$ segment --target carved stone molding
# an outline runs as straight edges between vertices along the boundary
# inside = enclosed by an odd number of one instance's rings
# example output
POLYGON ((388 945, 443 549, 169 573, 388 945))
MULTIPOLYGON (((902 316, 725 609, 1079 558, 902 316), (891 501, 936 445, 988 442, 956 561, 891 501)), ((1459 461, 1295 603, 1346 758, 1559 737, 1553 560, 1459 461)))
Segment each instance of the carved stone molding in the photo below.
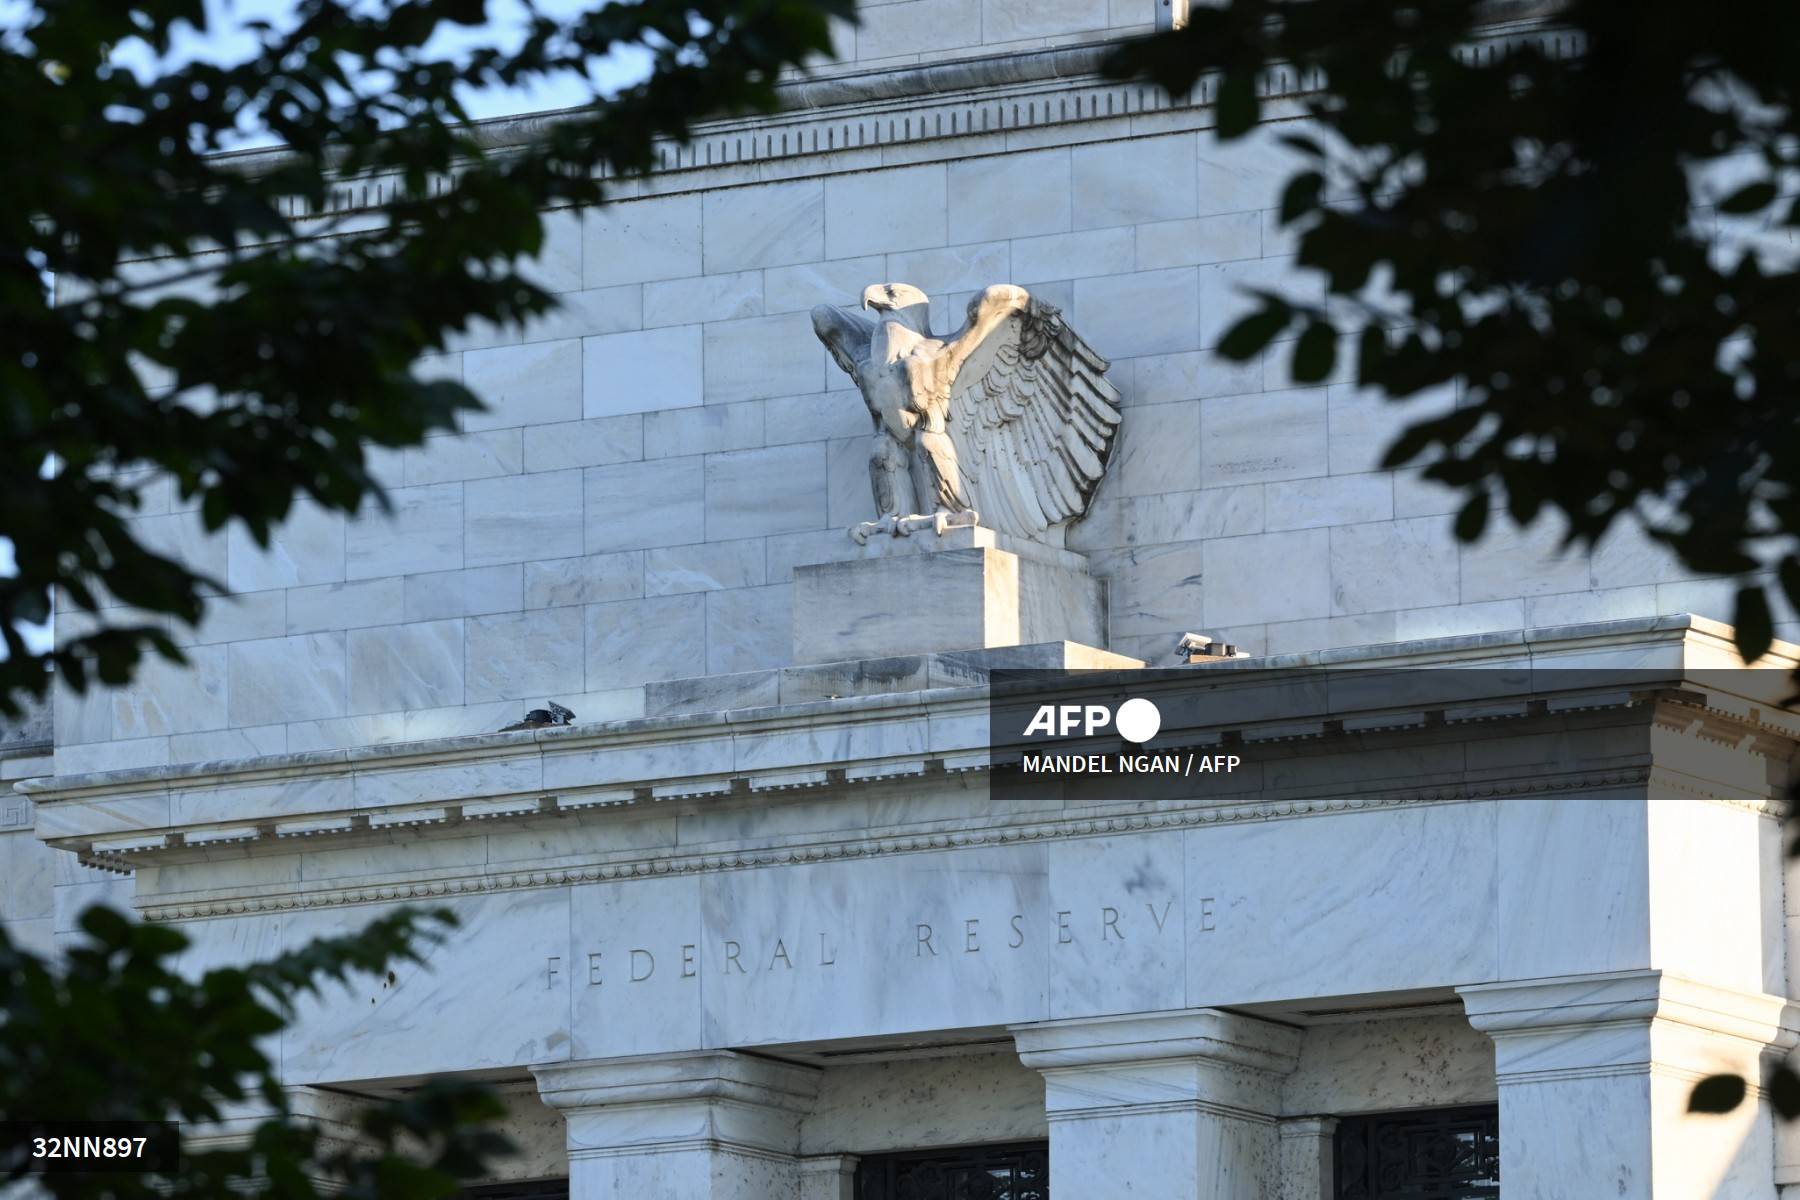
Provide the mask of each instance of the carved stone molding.
MULTIPOLYGON (((1080 816, 932 832, 881 831, 874 834, 789 845, 684 854, 654 851, 639 856, 584 865, 490 873, 465 872, 456 875, 203 899, 185 898, 142 903, 138 911, 146 921, 181 921, 254 913, 445 898, 451 896, 735 871, 971 848, 1096 837, 1500 799, 1562 795, 1641 786, 1648 780, 1648 770, 1623 770, 1551 778, 1540 776, 1502 783, 1426 788, 1376 795, 1234 804, 1105 816, 1080 816)), ((128 872, 134 864, 125 856, 100 855, 83 859, 89 864, 128 872)))
MULTIPOLYGON (((1101 43, 1018 52, 796 80, 780 85, 784 110, 774 115, 701 122, 687 143, 661 142, 648 191, 661 192, 865 169, 892 161, 924 161, 957 155, 952 142, 992 135, 1042 137, 1057 127, 1069 126, 1068 142, 1092 140, 1093 132, 1076 132, 1080 126, 1109 121, 1126 123, 1121 135, 1210 126, 1217 79, 1204 77, 1186 96, 1171 97, 1147 83, 1105 80, 1098 73, 1113 44, 1101 43)), ((336 217, 377 208, 391 200, 400 183, 397 175, 350 179, 333 189, 324 211, 304 212, 296 198, 286 216, 302 219, 336 217)), ((522 144, 579 110, 562 110, 477 122, 475 138, 496 151, 522 144)), ((1528 39, 1556 57, 1572 56, 1578 49, 1572 34, 1507 26, 1463 49, 1471 60, 1528 39)), ((1297 100, 1318 87, 1317 77, 1285 65, 1269 71, 1262 94, 1274 101, 1297 100)), ((283 161, 283 150, 260 150, 226 157, 246 172, 267 171, 283 161)), ((621 181, 620 197, 631 195, 636 182, 621 181)))

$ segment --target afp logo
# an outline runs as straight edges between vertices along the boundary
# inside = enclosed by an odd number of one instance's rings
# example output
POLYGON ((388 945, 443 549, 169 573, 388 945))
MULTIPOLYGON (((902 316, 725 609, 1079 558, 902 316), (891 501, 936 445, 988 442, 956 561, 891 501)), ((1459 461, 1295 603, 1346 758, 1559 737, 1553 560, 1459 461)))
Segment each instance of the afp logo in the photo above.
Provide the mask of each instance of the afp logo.
POLYGON ((1094 736, 1110 726, 1126 741, 1143 744, 1155 737, 1161 726, 1161 713, 1152 701, 1141 697, 1126 700, 1114 711, 1102 704, 1048 704, 1039 706, 1024 730, 1024 736, 1069 736, 1078 733, 1084 736, 1094 736))

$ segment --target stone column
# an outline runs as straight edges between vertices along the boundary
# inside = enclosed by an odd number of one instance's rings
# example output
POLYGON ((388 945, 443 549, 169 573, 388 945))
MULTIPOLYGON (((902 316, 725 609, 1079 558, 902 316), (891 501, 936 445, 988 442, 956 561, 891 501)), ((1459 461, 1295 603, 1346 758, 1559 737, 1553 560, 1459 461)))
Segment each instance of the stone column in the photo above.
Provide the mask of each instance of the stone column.
MULTIPOLYGON (((368 1104, 355 1095, 297 1084, 286 1088, 290 1121, 294 1126, 310 1126, 320 1137, 320 1153, 325 1155, 352 1152, 372 1158, 380 1154, 379 1146, 363 1134, 357 1120, 368 1104)), ((220 1121, 205 1124, 184 1123, 179 1131, 184 1149, 200 1152, 220 1150, 244 1150, 251 1146, 257 1128, 277 1115, 275 1108, 259 1095, 220 1103, 220 1121)), ((333 1195, 344 1191, 344 1178, 313 1173, 310 1181, 322 1194, 333 1195)), ((21 1198, 37 1194, 28 1190, 16 1194, 21 1198)), ((15 1194, 0 1187, 0 1194, 12 1198, 15 1194)))
POLYGON ((1052 1194, 1077 1197, 1138 1196, 1190 1200, 1276 1200, 1279 1153, 1276 1120, 1280 1080, 1297 1062, 1301 1034, 1291 1028, 1212 1009, 1172 1013, 1052 1022, 1012 1028, 1023 1062, 1045 1076, 1052 1194))
POLYGON ((1500 1109, 1500 1177, 1507 1200, 1562 1200, 1574 1196, 1604 1196, 1612 1200, 1672 1200, 1703 1196, 1719 1200, 1767 1200, 1775 1181, 1773 1121, 1759 1085, 1767 1060, 1795 1044, 1794 1008, 1782 997, 1712 987, 1651 969, 1470 986, 1458 989, 1474 1026, 1494 1040, 1500 1109), (1726 1071, 1751 1080, 1751 1094, 1730 1115, 1696 1115, 1686 1109, 1696 1081, 1726 1071))
POLYGON ((817 1088, 817 1070, 728 1051, 700 1051, 533 1067, 545 1103, 565 1113, 572 1200, 799 1200, 801 1173, 797 1157, 800 1119, 811 1107, 817 1088))
POLYGON ((855 1200, 855 1172, 860 1157, 853 1155, 819 1155, 799 1159, 800 1185, 800 1200, 855 1200))
POLYGON ((1280 1200, 1332 1200, 1334 1179, 1334 1137, 1338 1122, 1338 1118, 1321 1116, 1284 1118, 1278 1123, 1280 1183, 1276 1193, 1280 1200))

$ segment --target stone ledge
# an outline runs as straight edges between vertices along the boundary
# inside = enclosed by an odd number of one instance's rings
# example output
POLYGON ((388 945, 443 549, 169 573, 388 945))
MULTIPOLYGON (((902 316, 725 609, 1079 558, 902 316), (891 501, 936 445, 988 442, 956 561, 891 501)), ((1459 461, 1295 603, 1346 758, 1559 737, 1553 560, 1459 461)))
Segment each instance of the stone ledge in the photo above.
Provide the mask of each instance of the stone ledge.
POLYGON ((1265 1019, 1212 1009, 1061 1020, 1010 1027, 1024 1063, 1035 1070, 1078 1069, 1168 1059, 1203 1058, 1260 1071, 1286 1073, 1296 1065, 1302 1033, 1301 1029, 1265 1019))
MULTIPOLYGON (((583 748, 661 742, 670 734, 775 729, 821 716, 847 722, 914 713, 985 710, 985 692, 966 683, 915 691, 849 696, 728 711, 692 712, 509 733, 480 734, 350 748, 39 778, 14 784, 15 790, 47 803, 191 785, 274 782, 318 773, 317 768, 407 767, 495 755, 568 752, 583 748)), ((1693 649, 1716 655, 1730 648, 1730 626, 1687 614, 1349 648, 1339 651, 1225 660, 1175 669, 1233 673, 1314 669, 1320 666, 1379 668, 1487 666, 1506 660, 1594 668, 1623 666, 1681 674, 1693 649), (1646 660, 1644 650, 1656 650, 1656 657, 1646 660), (1570 661, 1580 653, 1590 661, 1570 661)), ((1765 661, 1778 668, 1800 663, 1800 647, 1777 641, 1765 661)), ((1787 671, 1769 671, 1771 695, 1787 682, 1787 671)))
POLYGON ((1542 1033, 1567 1032, 1592 1026, 1666 1021, 1761 1044, 1779 1040, 1790 1046, 1800 1040, 1800 1006, 1782 996, 1737 991, 1653 969, 1622 971, 1470 985, 1457 989, 1473 1027, 1493 1037, 1530 1036, 1542 1033))
MULTIPOLYGON (((1547 776, 1539 773, 1513 781, 1477 783, 1312 799, 1233 800, 1120 814, 1076 812, 1046 818, 1018 817, 935 823, 929 828, 884 827, 848 836, 798 835, 751 847, 707 848, 686 851, 671 847, 579 865, 495 870, 487 865, 384 876, 353 884, 332 880, 310 881, 251 891, 238 887, 156 896, 137 903, 145 920, 166 921, 394 901, 434 901, 453 896, 603 882, 700 875, 781 865, 804 865, 942 851, 1189 829, 1529 797, 1579 796, 1600 789, 1635 788, 1646 782, 1644 772, 1615 771, 1547 776)), ((110 855, 95 865, 126 873, 136 865, 136 856, 110 855)), ((180 849, 158 845, 159 859, 180 849)), ((338 833, 354 832, 341 822, 338 833)))
POLYGON ((1073 642, 1057 641, 1007 647, 859 659, 650 683, 646 685, 646 715, 654 717, 713 712, 721 713, 747 707, 835 701, 854 696, 872 696, 984 685, 993 670, 1123 670, 1143 668, 1143 661, 1073 642))

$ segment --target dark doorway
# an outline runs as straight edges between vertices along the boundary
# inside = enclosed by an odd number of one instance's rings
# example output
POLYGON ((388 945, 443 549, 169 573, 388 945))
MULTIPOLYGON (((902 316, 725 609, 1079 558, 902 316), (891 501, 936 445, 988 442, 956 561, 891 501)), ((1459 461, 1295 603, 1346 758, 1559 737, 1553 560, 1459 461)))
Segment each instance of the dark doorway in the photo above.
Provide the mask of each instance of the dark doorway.
POLYGON ((1336 1200, 1492 1200, 1499 1196, 1499 1123, 1497 1106, 1474 1106, 1355 1116, 1342 1119, 1335 1134, 1335 1192, 1336 1200))
POLYGON ((856 1177, 857 1200, 1049 1200, 1048 1142, 1031 1142, 866 1156, 859 1162, 856 1177))
POLYGON ((457 1194, 459 1200, 568 1200, 570 1193, 570 1183, 567 1177, 537 1180, 479 1185, 467 1188, 457 1194))

